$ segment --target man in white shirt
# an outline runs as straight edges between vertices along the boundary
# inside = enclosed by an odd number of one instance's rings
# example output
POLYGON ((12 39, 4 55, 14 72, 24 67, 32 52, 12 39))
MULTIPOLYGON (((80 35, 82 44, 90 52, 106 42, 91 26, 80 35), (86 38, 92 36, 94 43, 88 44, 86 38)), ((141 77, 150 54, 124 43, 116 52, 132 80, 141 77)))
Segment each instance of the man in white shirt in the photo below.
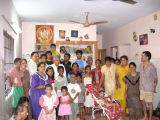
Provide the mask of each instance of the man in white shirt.
POLYGON ((56 78, 59 74, 57 69, 60 65, 61 66, 64 68, 64 72, 63 75, 66 79, 66 72, 65 68, 63 64, 60 64, 60 55, 54 55, 54 64, 53 64, 49 66, 53 67, 54 71, 54 78, 56 78))
POLYGON ((39 56, 37 52, 32 52, 31 55, 31 59, 29 63, 28 64, 28 70, 30 74, 31 77, 34 73, 38 72, 37 71, 37 64, 39 57, 39 56))

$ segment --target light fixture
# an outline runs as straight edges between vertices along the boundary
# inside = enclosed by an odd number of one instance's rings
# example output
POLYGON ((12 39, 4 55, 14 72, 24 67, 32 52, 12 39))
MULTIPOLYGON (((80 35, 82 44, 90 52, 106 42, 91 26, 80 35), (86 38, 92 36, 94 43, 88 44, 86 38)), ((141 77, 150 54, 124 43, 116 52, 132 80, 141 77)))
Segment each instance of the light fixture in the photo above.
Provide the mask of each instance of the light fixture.
POLYGON ((22 31, 19 26, 16 22, 12 22, 11 27, 12 25, 12 27, 15 31, 17 33, 22 33, 22 31))

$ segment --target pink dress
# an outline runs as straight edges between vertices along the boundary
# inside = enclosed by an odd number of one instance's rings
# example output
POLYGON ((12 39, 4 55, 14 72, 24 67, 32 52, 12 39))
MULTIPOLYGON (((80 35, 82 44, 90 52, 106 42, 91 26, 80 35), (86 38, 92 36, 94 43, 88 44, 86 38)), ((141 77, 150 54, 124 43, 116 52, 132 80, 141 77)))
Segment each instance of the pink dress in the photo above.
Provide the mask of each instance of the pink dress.
POLYGON ((40 113, 39 116, 38 120, 56 120, 56 113, 55 108, 52 114, 47 114, 47 116, 43 108, 45 106, 48 111, 50 111, 53 107, 58 105, 59 104, 59 100, 58 97, 52 94, 51 98, 49 98, 45 95, 42 95, 39 100, 39 103, 42 108, 40 113))
MULTIPOLYGON (((72 114, 70 104, 60 104, 58 114, 59 116, 63 116, 72 114)), ((69 96, 67 95, 68 96, 63 96, 65 97, 61 96, 62 98, 62 102, 68 101, 69 100, 69 96)))

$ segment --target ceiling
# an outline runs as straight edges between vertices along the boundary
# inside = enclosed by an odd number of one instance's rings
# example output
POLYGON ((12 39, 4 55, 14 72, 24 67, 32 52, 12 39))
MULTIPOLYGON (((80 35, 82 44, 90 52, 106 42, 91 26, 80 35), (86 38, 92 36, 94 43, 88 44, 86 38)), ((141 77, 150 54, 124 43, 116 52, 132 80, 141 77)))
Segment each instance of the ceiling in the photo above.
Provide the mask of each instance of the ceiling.
POLYGON ((134 5, 127 4, 123 2, 108 0, 87 1, 81 0, 12 0, 22 21, 25 22, 35 22, 56 23, 70 23, 69 20, 72 20, 81 22, 85 22, 85 12, 89 12, 89 22, 108 21, 108 23, 97 25, 97 30, 98 34, 103 34, 113 30, 129 23, 148 15, 159 10, 160 10, 160 0, 134 0, 138 2, 138 3, 134 5))

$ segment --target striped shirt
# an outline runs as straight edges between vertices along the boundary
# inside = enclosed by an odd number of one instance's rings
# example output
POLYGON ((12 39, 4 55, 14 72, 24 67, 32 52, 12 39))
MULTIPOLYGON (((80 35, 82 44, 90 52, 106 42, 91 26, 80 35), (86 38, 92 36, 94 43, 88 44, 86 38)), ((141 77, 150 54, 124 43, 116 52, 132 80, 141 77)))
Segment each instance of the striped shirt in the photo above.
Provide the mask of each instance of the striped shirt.
POLYGON ((140 74, 140 87, 139 85, 140 90, 144 90, 146 92, 153 92, 154 90, 154 82, 156 77, 157 79, 157 73, 156 68, 150 61, 147 66, 144 68, 143 69, 143 64, 142 62, 139 66, 140 74))

